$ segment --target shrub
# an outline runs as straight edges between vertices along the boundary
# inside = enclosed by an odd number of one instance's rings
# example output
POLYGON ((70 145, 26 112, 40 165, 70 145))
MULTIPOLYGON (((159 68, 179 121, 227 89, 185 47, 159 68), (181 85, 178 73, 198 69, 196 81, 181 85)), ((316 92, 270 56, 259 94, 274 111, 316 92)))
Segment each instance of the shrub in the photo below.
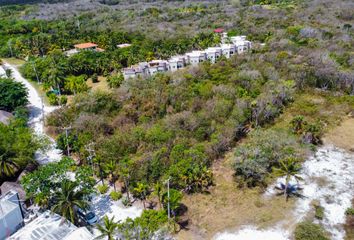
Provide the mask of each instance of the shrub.
POLYGON ((49 102, 49 104, 54 106, 61 105, 65 105, 67 102, 67 96, 61 95, 62 96, 58 96, 54 93, 50 93, 48 96, 49 102))
POLYGON ((117 201, 122 198, 122 193, 121 192, 113 191, 110 193, 110 198, 115 201, 117 201))
MULTIPOLYGON (((157 235, 161 235, 161 227, 166 224, 168 220, 167 215, 165 211, 148 210, 144 210, 141 216, 133 220, 129 218, 118 226, 120 231, 125 239, 154 239, 157 235)), ((157 239, 170 239, 163 235, 161 238, 156 238, 157 239)))
POLYGON ((273 167, 278 167, 280 160, 290 157, 301 158, 299 150, 301 149, 295 138, 284 131, 276 130, 256 130, 251 134, 248 142, 237 148, 235 153, 236 159, 234 167, 236 179, 240 187, 247 186, 247 187, 266 186, 266 179, 273 167))
POLYGON ((108 185, 104 184, 102 185, 97 186, 98 191, 102 194, 108 193, 107 192, 109 188, 108 185))
POLYGON ((97 83, 98 81, 98 75, 97 74, 93 74, 91 77, 93 83, 97 83))
POLYGON ((50 93, 48 96, 49 104, 54 106, 58 105, 58 98, 56 94, 54 93, 50 93))
POLYGON ((316 205, 315 208, 315 217, 320 220, 322 220, 324 216, 324 208, 322 206, 318 205, 316 205))
POLYGON ((124 80, 124 78, 122 74, 117 74, 119 75, 112 75, 107 78, 107 81, 110 88, 119 88, 122 83, 124 80))
POLYGON ((129 197, 124 197, 122 200, 122 204, 127 207, 127 206, 131 206, 131 203, 129 199, 127 198, 129 197))
POLYGON ((321 226, 307 221, 300 223, 296 226, 296 227, 294 235, 295 235, 295 240, 329 240, 328 236, 327 238, 325 232, 321 226))
POLYGON ((347 215, 354 216, 354 208, 348 208, 345 213, 347 215))
POLYGON ((60 103, 60 105, 66 105, 67 101, 67 96, 61 95, 63 96, 58 97, 58 103, 60 103))

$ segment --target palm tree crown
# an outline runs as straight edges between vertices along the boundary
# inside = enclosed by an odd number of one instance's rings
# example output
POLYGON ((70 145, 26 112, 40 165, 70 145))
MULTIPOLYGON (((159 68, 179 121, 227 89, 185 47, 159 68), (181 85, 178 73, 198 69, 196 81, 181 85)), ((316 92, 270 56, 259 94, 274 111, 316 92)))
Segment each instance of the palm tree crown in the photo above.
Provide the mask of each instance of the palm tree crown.
POLYGON ((112 218, 108 218, 106 215, 103 219, 103 225, 97 224, 96 226, 99 231, 100 231, 101 235, 100 235, 95 239, 102 239, 107 237, 108 239, 109 240, 113 240, 114 238, 114 234, 116 233, 118 226, 118 222, 115 222, 114 219, 114 215, 112 218))
POLYGON ((78 187, 77 183, 68 180, 64 180, 61 185, 61 191, 55 192, 54 197, 55 204, 52 208, 52 211, 57 213, 74 223, 78 221, 76 212, 77 208, 87 209, 89 203, 84 199, 84 195, 83 191, 77 188, 78 187))

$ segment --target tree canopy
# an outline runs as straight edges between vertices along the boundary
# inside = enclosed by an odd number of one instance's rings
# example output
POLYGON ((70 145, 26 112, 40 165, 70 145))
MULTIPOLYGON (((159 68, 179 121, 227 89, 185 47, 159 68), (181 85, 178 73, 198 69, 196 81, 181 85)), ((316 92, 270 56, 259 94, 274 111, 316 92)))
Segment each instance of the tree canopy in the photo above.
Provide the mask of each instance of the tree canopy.
POLYGON ((14 80, 6 78, 0 78, 0 110, 3 110, 11 112, 15 110, 16 108, 20 107, 24 107, 28 102, 27 97, 28 95, 27 90, 23 84, 21 83, 15 82, 14 80))

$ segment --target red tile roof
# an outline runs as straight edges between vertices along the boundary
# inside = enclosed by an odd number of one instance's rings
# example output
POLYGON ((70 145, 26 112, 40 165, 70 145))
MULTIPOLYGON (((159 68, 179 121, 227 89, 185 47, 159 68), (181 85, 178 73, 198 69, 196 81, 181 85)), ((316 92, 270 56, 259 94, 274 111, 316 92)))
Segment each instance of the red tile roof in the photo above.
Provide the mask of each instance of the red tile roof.
POLYGON ((89 48, 96 47, 99 45, 92 43, 88 42, 90 43, 83 43, 74 45, 74 47, 80 49, 84 49, 89 48))
POLYGON ((224 29, 222 28, 218 28, 213 31, 216 33, 220 33, 224 32, 224 29))

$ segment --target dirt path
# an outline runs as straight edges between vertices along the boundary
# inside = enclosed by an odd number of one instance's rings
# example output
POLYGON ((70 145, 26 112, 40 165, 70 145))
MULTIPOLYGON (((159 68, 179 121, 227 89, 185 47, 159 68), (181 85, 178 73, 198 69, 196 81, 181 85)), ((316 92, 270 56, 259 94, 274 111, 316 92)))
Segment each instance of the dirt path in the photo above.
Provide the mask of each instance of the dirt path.
POLYGON ((352 117, 348 117, 344 119, 343 120, 340 125, 332 129, 325 135, 324 139, 323 139, 325 143, 332 144, 336 146, 344 149, 348 151, 354 152, 354 118, 352 117))

